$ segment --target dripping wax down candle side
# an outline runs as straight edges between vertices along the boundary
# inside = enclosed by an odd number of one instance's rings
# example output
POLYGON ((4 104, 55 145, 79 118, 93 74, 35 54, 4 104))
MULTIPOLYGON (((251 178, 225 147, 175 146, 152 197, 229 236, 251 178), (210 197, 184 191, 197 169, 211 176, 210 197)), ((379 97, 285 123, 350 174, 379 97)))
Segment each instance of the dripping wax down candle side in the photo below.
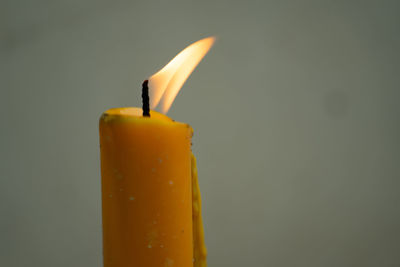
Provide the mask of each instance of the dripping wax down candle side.
POLYGON ((177 266, 182 267, 206 267, 206 250, 204 244, 203 228, 201 218, 200 194, 197 179, 197 171, 194 157, 191 152, 191 139, 193 132, 192 128, 187 124, 176 122, 165 115, 150 110, 150 117, 143 117, 141 108, 118 108, 106 111, 100 119, 100 141, 102 185, 103 250, 104 267, 139 267, 143 266, 152 267, 177 266))

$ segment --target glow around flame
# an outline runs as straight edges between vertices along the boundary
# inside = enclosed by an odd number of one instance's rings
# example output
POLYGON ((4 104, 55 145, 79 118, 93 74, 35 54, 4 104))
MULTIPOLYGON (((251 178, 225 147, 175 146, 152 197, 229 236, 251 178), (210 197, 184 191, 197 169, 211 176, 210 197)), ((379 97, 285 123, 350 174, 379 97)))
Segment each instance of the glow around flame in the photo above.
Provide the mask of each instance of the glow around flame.
POLYGON ((160 108, 162 113, 166 114, 173 102, 179 91, 187 79, 215 42, 215 37, 209 37, 198 41, 188 46, 170 61, 166 66, 149 78, 149 85, 150 103, 152 110, 160 104, 160 108))

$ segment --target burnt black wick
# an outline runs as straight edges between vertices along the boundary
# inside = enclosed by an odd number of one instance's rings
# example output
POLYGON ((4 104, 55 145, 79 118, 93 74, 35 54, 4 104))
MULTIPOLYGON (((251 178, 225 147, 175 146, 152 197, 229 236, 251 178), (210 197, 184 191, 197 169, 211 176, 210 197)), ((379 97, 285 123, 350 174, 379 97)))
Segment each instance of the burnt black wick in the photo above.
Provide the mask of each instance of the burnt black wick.
POLYGON ((142 104, 143 116, 146 117, 150 117, 150 106, 148 82, 148 80, 145 80, 142 85, 142 104))

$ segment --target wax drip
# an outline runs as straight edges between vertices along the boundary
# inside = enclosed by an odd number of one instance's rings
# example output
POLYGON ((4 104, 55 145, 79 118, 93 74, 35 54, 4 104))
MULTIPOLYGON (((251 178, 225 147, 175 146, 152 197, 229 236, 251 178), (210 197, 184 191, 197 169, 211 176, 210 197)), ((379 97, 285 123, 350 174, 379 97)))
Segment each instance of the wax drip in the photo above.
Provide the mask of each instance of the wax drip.
POLYGON ((150 104, 149 95, 148 80, 145 80, 142 85, 142 104, 143 116, 146 117, 150 117, 150 104))
POLYGON ((201 198, 199 184, 198 180, 198 176, 195 156, 191 152, 191 163, 192 185, 192 209, 193 231, 193 245, 194 243, 193 252, 193 258, 194 262, 193 267, 207 267, 207 251, 204 240, 204 231, 202 215, 201 204, 201 198))

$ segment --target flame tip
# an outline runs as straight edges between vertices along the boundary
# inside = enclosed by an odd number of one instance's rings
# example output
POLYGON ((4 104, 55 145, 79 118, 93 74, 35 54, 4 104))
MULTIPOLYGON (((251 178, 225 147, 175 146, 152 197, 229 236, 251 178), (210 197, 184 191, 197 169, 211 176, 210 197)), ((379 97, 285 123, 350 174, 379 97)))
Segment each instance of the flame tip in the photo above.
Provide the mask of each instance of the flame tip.
POLYGON ((191 44, 184 49, 178 54, 165 66, 158 72, 153 75, 148 79, 152 102, 151 104, 151 108, 155 108, 161 101, 161 111, 166 114, 179 91, 190 75, 199 63, 208 52, 215 42, 216 38, 215 36, 209 36, 191 44))

